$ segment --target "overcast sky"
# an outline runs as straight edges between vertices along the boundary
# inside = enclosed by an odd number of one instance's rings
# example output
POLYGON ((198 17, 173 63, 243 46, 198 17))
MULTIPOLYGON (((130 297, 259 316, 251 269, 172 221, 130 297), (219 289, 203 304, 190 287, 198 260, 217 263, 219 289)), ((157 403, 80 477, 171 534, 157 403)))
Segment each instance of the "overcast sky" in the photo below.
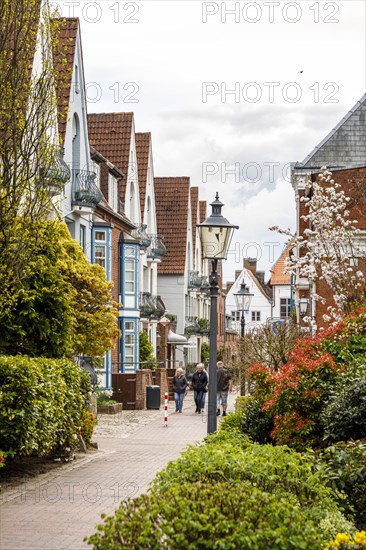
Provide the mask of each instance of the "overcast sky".
POLYGON ((137 0, 132 2, 101 0, 97 2, 79 0, 51 2, 59 7, 64 16, 80 16, 89 112, 135 111, 136 131, 152 131, 155 176, 190 176, 192 185, 200 186, 200 197, 211 202, 217 190, 225 206, 223 212, 231 223, 239 225, 225 269, 225 279, 232 279, 235 268, 240 270, 243 256, 258 256, 259 267, 267 270, 280 253, 283 240, 268 230, 271 225, 294 228, 295 209, 293 192, 286 170, 287 163, 303 160, 365 93, 366 7, 365 1, 260 1, 222 2, 137 0))

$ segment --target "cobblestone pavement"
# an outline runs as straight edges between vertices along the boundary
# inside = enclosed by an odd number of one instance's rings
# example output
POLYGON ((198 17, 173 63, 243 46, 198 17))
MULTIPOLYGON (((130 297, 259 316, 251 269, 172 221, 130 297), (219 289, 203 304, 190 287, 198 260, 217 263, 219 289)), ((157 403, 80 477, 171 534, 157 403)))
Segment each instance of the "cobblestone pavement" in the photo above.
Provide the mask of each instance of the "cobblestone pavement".
POLYGON ((78 550, 89 548, 82 538, 93 533, 102 513, 112 514, 122 499, 135 496, 145 491, 157 472, 164 468, 169 461, 177 458, 186 446, 202 440, 207 431, 207 414, 195 415, 193 397, 191 393, 185 399, 183 414, 176 414, 171 403, 169 409, 168 428, 164 426, 162 409, 158 411, 125 411, 116 416, 100 415, 94 439, 98 442, 99 450, 49 473, 43 474, 2 494, 0 509, 0 550, 78 550))

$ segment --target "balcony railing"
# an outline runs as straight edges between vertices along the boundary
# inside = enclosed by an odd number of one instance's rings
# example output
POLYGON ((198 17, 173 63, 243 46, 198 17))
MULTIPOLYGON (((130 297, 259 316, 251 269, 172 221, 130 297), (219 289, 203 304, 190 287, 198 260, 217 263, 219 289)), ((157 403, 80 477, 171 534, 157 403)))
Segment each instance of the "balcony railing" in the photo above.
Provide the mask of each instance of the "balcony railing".
POLYGON ((143 224, 137 224, 136 229, 134 229, 131 233, 132 236, 139 242, 140 246, 141 249, 146 250, 150 246, 151 240, 149 236, 146 231, 147 227, 147 225, 143 224))
POLYGON ((75 169, 72 172, 73 180, 72 204, 77 205, 94 208, 102 199, 102 193, 95 183, 96 173, 91 171, 75 169))
POLYGON ((48 168, 41 171, 41 176, 42 180, 48 187, 48 193, 50 197, 57 195, 61 193, 64 187, 66 182, 70 180, 71 176, 71 172, 70 169, 63 159, 63 150, 56 150, 54 157, 50 162, 48 168))
POLYGON ((185 334, 190 335, 209 335, 210 331, 210 327, 208 319, 193 317, 186 317, 185 334))
POLYGON ((202 283, 202 276, 200 276, 198 271, 189 271, 188 286, 189 289, 199 291, 200 288, 202 283))
POLYGON ((206 296, 210 296, 210 286, 209 279, 207 276, 203 276, 202 279, 202 281, 200 289, 200 293, 206 295, 206 296))
POLYGON ((156 260, 160 260, 167 255, 167 250, 163 242, 163 236, 159 235, 150 234, 149 237, 151 241, 149 246, 147 250, 147 255, 149 259, 156 260))
POLYGON ((160 320, 164 316, 166 309, 165 305, 162 299, 159 295, 153 295, 148 292, 141 292, 140 295, 140 315, 142 319, 156 320, 160 320))

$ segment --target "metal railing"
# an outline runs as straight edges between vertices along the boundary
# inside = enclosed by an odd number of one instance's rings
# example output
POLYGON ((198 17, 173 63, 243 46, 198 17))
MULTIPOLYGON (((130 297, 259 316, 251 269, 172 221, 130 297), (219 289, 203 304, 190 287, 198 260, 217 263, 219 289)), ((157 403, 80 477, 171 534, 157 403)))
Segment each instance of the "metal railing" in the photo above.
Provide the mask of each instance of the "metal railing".
POLYGON ((71 170, 63 159, 63 149, 55 149, 53 158, 50 161, 48 167, 40 171, 40 176, 42 180, 48 187, 48 193, 51 197, 57 195, 61 193, 67 181, 69 181, 71 177, 71 170))
POLYGON ((141 249, 146 250, 150 246, 151 240, 149 236, 146 231, 147 227, 147 225, 143 224, 137 224, 135 229, 131 232, 132 237, 133 237, 139 242, 140 246, 141 249))
POLYGON ((153 295, 148 292, 141 292, 140 295, 140 317, 143 319, 156 320, 160 320, 164 315, 166 311, 166 307, 160 295, 153 295))
POLYGON ((96 173, 91 171, 86 170, 72 169, 72 203, 75 205, 79 205, 94 208, 102 199, 102 193, 95 183, 96 173))
POLYGON ((193 290, 199 291, 201 287, 202 281, 202 276, 200 276, 198 271, 189 271, 188 282, 188 289, 193 290))
POLYGON ((210 327, 208 319, 193 317, 186 317, 185 334, 190 335, 209 335, 210 331, 210 327))
POLYGON ((150 245, 147 249, 147 258, 154 260, 160 260, 167 255, 167 250, 164 244, 163 240, 163 236, 159 235, 149 234, 150 241, 150 245))

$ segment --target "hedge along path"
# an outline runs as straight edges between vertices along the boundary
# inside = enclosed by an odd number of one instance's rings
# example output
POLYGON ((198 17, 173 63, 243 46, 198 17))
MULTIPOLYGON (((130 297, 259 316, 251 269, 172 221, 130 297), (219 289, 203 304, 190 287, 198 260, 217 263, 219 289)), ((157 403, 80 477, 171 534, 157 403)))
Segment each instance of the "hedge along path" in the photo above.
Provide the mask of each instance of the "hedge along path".
MULTIPOLYGON (((185 400, 183 414, 170 416, 170 425, 168 431, 163 427, 162 411, 151 411, 151 422, 146 417, 150 411, 141 411, 144 425, 140 427, 130 434, 126 433, 123 413, 116 419, 120 424, 121 437, 118 437, 118 423, 113 429, 113 434, 107 428, 103 436, 100 424, 97 428, 97 439, 99 447, 103 452, 102 456, 75 468, 67 466, 67 471, 62 468, 46 481, 39 503, 35 501, 36 480, 28 485, 22 495, 2 504, 0 509, 1 519, 0 547, 10 550, 18 550, 23 547, 29 550, 77 550, 91 547, 82 541, 85 536, 93 533, 102 513, 113 514, 122 500, 129 496, 135 496, 146 491, 153 478, 171 461, 177 459, 186 446, 202 440, 207 433, 207 417, 199 418, 194 412, 193 396, 189 395, 185 400), (45 498, 48 489, 49 501, 54 497, 55 502, 48 502, 45 498)), ((132 411, 134 421, 140 411, 132 411)), ((128 410, 125 418, 129 417, 128 410)))

